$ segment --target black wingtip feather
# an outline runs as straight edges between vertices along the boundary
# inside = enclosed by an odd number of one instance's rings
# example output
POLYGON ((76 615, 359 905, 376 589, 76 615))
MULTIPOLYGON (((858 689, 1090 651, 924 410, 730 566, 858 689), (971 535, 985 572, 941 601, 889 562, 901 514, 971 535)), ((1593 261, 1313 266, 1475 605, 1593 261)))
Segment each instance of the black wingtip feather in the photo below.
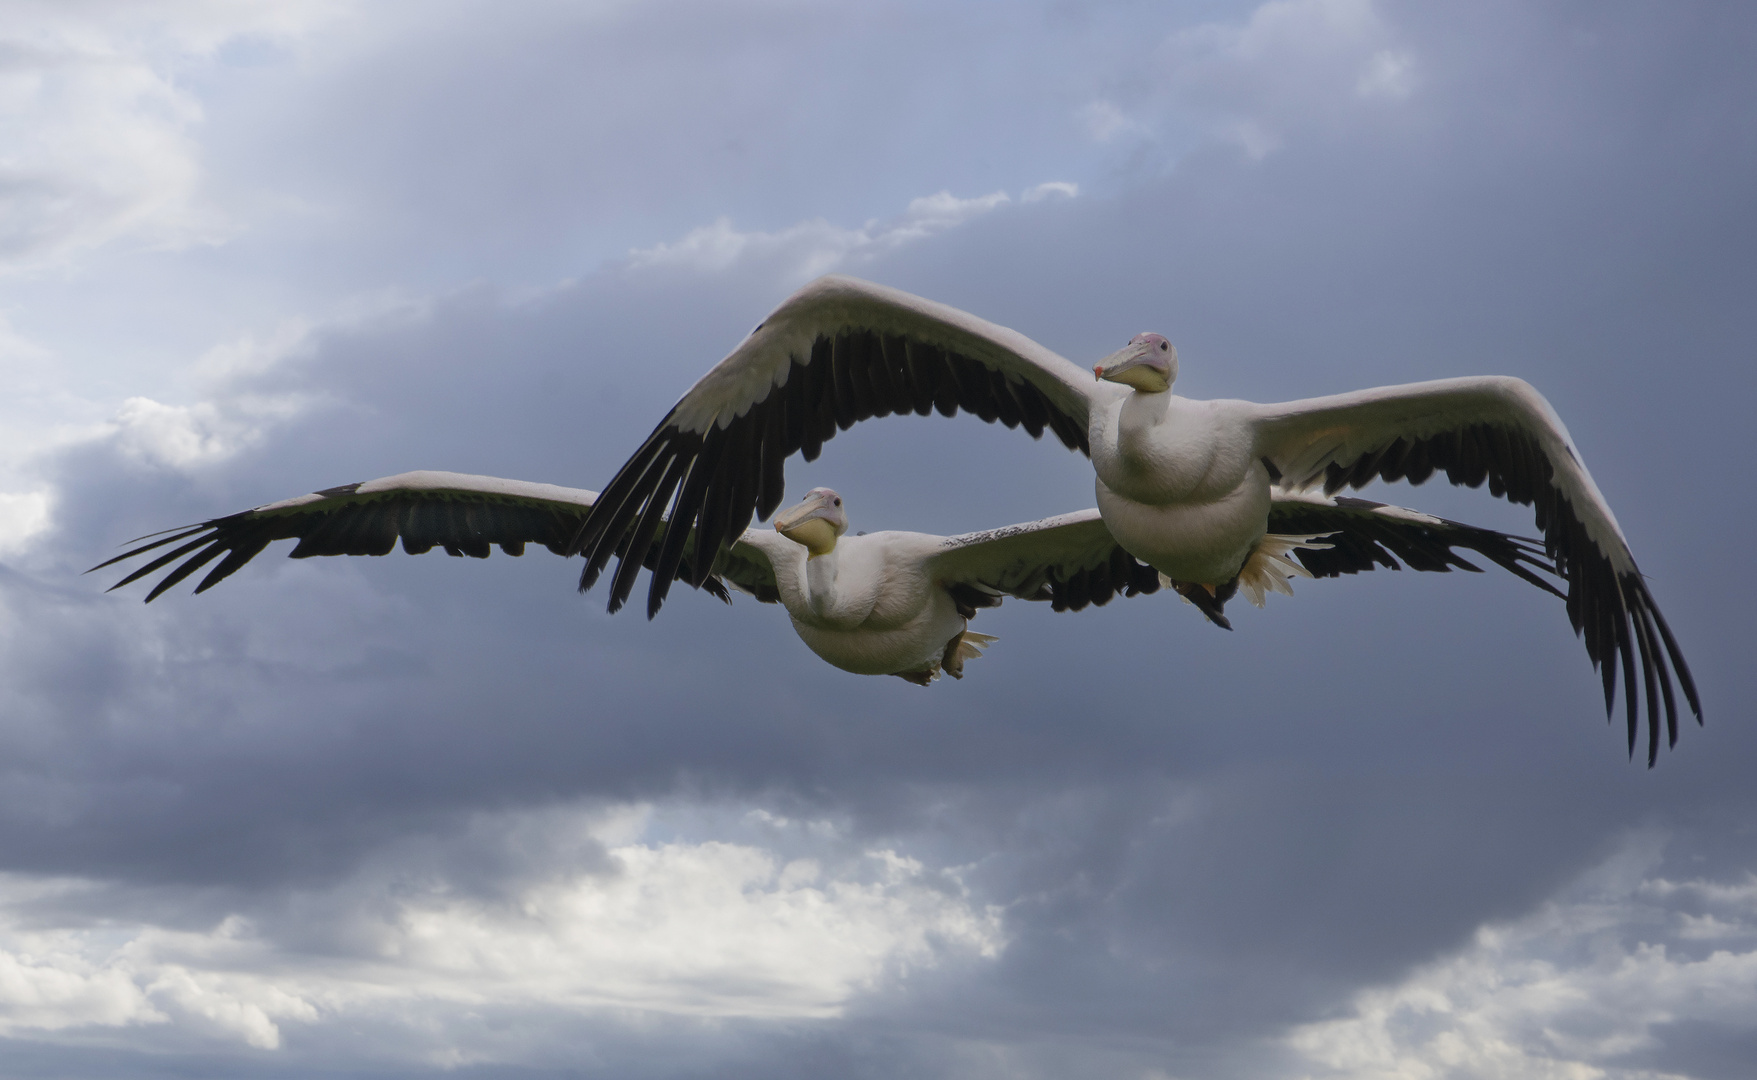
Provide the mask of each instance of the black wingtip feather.
POLYGON ((641 567, 649 561, 648 556, 650 547, 663 519, 664 510, 690 464, 689 459, 677 455, 670 462, 656 489, 648 497, 647 505, 631 534, 611 586, 612 600, 618 610, 631 593, 641 567))
POLYGON ((179 583, 195 571, 228 549, 225 539, 216 539, 180 565, 156 584, 146 596, 145 602, 150 602, 170 588, 179 583))
POLYGON ((196 595, 206 591, 235 572, 266 548, 273 538, 265 530, 260 530, 258 535, 239 542, 234 542, 233 548, 221 562, 211 570, 197 586, 195 590, 196 595))
MULTIPOLYGON (((198 525, 181 527, 147 535, 128 542, 132 544, 152 536, 162 536, 162 538, 151 543, 135 547, 96 565, 83 572, 88 573, 114 565, 160 547, 207 531, 222 523, 226 519, 218 519, 198 525), (164 537, 162 533, 175 533, 164 537)), ((111 587, 110 591, 136 578, 132 576, 111 587)))
POLYGON ((1650 605, 1649 610, 1665 645, 1678 681, 1693 712, 1700 726, 1702 722, 1702 711, 1694 682, 1689 667, 1682 657, 1681 652, 1663 615, 1657 608, 1650 605))
POLYGON ((1564 598, 1569 620, 1600 677, 1608 720, 1615 720, 1618 685, 1621 681, 1629 754, 1633 757, 1642 711, 1648 713, 1650 765, 1656 757, 1662 710, 1670 745, 1678 708, 1672 689, 1673 676, 1699 723, 1703 720, 1693 678, 1677 644, 1637 571, 1619 572, 1612 563, 1627 554, 1600 549, 1558 485, 1554 466, 1536 435, 1506 423, 1479 423, 1418 438, 1400 437, 1380 447, 1366 447, 1355 459, 1331 458, 1320 473, 1326 494, 1376 478, 1418 484, 1440 471, 1454 484, 1475 487, 1486 482, 1492 495, 1531 507, 1552 567, 1542 567, 1524 550, 1482 553, 1524 580, 1564 598), (1563 580, 1566 592, 1530 571, 1534 566, 1563 580))
POLYGON ((1628 634, 1622 634, 1616 642, 1623 668, 1623 690, 1626 708, 1626 719, 1629 756, 1633 757, 1638 728, 1637 674, 1635 670, 1633 658, 1633 645, 1628 634))

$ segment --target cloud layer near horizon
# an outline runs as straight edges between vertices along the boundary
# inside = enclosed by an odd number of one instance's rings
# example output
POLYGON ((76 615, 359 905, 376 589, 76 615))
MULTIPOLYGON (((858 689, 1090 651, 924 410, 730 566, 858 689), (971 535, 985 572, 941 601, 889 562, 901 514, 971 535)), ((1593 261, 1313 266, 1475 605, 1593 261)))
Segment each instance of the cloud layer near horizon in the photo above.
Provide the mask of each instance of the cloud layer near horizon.
MULTIPOLYGON (((15 1075, 399 1075, 1159 1077, 1736 1077, 1757 1048, 1751 725, 1741 405, 1752 393, 1752 20, 1706 6, 1441 10, 1340 0, 1179 10, 1048 7, 1000 24, 985 8, 531 4, 509 19, 467 2, 417 26, 389 6, 336 4, 295 23, 221 5, 30 7, 11 40, 6 121, 33 135, 5 166, 42 179, 4 205, 12 228, 0 355, 22 393, 0 415, 0 1043, 15 1075), (1065 616, 1011 602, 977 624, 1002 639, 962 682, 919 688, 829 670, 771 608, 680 593, 651 624, 573 595, 574 567, 552 558, 259 561, 199 599, 180 589, 149 606, 81 572, 130 536, 339 483, 427 467, 597 488, 681 391, 789 290, 827 269, 855 273, 969 309, 1082 360, 1147 327, 1178 341, 1185 393, 1269 400, 1491 369, 1526 376, 1553 400, 1610 500, 1694 666, 1710 715, 1650 772, 1629 763, 1560 607, 1504 575, 1379 575, 1303 585, 1223 635, 1165 596, 1065 616), (150 161, 120 194, 93 184, 119 167, 72 153, 96 145, 150 161), (36 150, 56 125, 78 132, 66 154, 36 150)), ((859 527, 965 531, 1090 505, 1090 466, 1018 433, 936 418, 858 425, 788 477, 790 492, 833 482, 859 527)), ((1525 532, 1522 511, 1433 485, 1370 495, 1525 532)))

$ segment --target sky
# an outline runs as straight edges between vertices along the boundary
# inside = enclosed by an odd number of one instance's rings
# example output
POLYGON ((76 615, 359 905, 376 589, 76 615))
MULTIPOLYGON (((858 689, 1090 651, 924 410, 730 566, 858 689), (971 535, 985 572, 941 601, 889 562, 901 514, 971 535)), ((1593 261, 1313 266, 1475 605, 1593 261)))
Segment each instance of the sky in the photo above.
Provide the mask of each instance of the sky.
MULTIPOLYGON (((0 748, 0 1076, 819 1078, 1418 1080, 1732 1080, 1757 1059, 1757 815, 1748 408, 1757 386, 1757 12, 1696 2, 1425 5, 1351 0, 1156 3, 228 2, 221 0, 0 0, 0 748), (1552 401, 1611 504, 1694 671, 1707 715, 1650 769, 1629 756, 1559 603, 1507 575, 1386 573, 1302 584, 1221 632, 1166 594, 1067 615, 1012 601, 974 624, 1001 639, 957 681, 923 688, 828 668, 769 606, 677 590, 655 621, 574 592, 578 567, 552 556, 285 560, 283 544, 199 598, 184 585, 149 605, 90 568, 132 537, 330 486, 423 468, 599 488, 685 389, 795 287, 834 270, 963 307, 1087 364, 1148 329, 1178 344, 1182 394, 1273 401, 1448 375, 1517 374, 1552 401)), ((788 473, 788 496, 832 484, 857 528, 966 532, 1091 506, 1091 465, 1048 439, 938 416, 861 424, 788 473)), ((1527 511, 1433 484, 1370 487, 1366 495, 1520 533, 1527 511)))

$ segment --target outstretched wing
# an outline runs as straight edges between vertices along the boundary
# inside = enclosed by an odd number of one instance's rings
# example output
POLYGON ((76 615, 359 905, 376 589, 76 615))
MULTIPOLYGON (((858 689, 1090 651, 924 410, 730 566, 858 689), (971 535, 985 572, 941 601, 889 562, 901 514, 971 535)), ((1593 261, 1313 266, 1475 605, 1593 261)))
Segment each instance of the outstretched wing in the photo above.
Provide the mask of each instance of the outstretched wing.
MULTIPOLYGON (((1051 602, 1054 610, 1079 610, 1090 604, 1103 605, 1118 593, 1131 596, 1157 591, 1162 582, 1157 572, 1125 551, 1107 531, 1096 508, 1023 524, 947 538, 930 563, 930 571, 969 607, 989 606, 1001 595, 1051 602)), ((1296 555, 1314 577, 1328 577, 1384 568, 1437 572, 1481 570, 1457 552, 1471 551, 1559 598, 1564 594, 1542 575, 1558 576, 1539 542, 1460 523, 1412 510, 1367 500, 1276 489, 1267 521, 1270 533, 1322 534, 1326 548, 1300 548, 1296 555)), ((1228 626, 1217 604, 1203 612, 1220 625, 1228 626)))
POLYGON ((1472 551, 1539 588, 1561 598, 1566 596, 1548 578, 1558 575, 1541 542, 1441 518, 1415 510, 1352 497, 1276 489, 1268 516, 1268 533, 1303 535, 1321 534, 1325 548, 1296 548, 1295 556, 1314 577, 1330 577, 1367 571, 1380 567, 1444 573, 1455 568, 1478 573, 1482 569, 1460 556, 1458 550, 1472 551))
POLYGON ((929 573, 950 590, 961 606, 972 608, 994 606, 1002 595, 1049 601, 1055 611, 1078 611, 1090 604, 1102 606, 1118 593, 1129 596, 1156 592, 1160 586, 1158 572, 1129 555, 1112 537, 1096 508, 1032 522, 944 538, 940 550, 929 559, 929 573))
MULTIPOLYGON (((229 576, 278 539, 298 539, 290 557, 388 554, 400 540, 405 553, 420 554, 439 546, 450 555, 486 558, 495 544, 509 555, 520 555, 528 543, 537 543, 562 556, 597 497, 589 490, 445 472, 421 471, 323 490, 154 536, 92 569, 97 570, 164 548, 171 548, 117 582, 113 590, 171 566, 145 597, 148 602, 217 558, 221 559, 194 590, 201 593, 229 576)), ((718 581, 710 577, 704 584, 717 595, 726 598, 718 581)))
MULTIPOLYGON (((951 416, 961 408, 986 421, 1024 427, 1034 438, 1049 429, 1069 447, 1086 453, 1089 403, 1126 390, 1097 382, 1075 365, 1021 335, 941 304, 856 279, 831 275, 809 284, 779 306, 743 343, 691 388, 613 478, 581 529, 575 548, 587 559, 579 587, 590 589, 626 537, 633 536, 632 550, 643 550, 667 517, 686 526, 661 547, 649 593, 648 616, 656 613, 676 576, 698 586, 719 549, 740 535, 754 514, 765 520, 783 498, 785 460, 797 451, 813 461, 827 439, 862 419, 910 412, 951 416), (676 575, 690 535, 696 574, 676 575)), ((631 592, 640 564, 623 560, 613 575, 608 607, 618 611, 631 592)))
POLYGON ((1442 470, 1451 482, 1476 487, 1486 480, 1493 495, 1533 506, 1547 553, 1566 584, 1567 613, 1603 680, 1607 711, 1614 705, 1617 660, 1622 661, 1629 744, 1632 754, 1638 728, 1637 653, 1645 690, 1650 766, 1658 753, 1660 704, 1662 697, 1669 744, 1677 741, 1677 719, 1672 682, 1674 675, 1699 723, 1702 712, 1693 679, 1670 630, 1650 594, 1617 523, 1551 405, 1525 382, 1505 376, 1433 381, 1256 407, 1255 448, 1279 483, 1294 488, 1322 485, 1326 494, 1379 479, 1420 483, 1442 470))

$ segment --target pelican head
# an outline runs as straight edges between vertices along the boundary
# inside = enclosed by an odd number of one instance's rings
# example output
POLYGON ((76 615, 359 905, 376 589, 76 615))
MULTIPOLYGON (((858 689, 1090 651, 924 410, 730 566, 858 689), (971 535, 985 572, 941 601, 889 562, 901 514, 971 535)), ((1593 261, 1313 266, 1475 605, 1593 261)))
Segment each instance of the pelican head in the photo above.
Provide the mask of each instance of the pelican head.
POLYGON ((1178 365, 1176 349, 1164 336, 1154 333, 1142 333, 1137 335, 1123 348, 1107 357, 1094 367, 1095 378, 1124 384, 1142 392, 1155 393, 1169 390, 1177 375, 1178 365))
POLYGON ((842 505, 842 498, 832 489, 819 487, 811 490, 799 504, 777 515, 774 520, 774 528, 789 539, 806 547, 812 557, 828 554, 835 548, 837 540, 848 529, 848 521, 842 505))

